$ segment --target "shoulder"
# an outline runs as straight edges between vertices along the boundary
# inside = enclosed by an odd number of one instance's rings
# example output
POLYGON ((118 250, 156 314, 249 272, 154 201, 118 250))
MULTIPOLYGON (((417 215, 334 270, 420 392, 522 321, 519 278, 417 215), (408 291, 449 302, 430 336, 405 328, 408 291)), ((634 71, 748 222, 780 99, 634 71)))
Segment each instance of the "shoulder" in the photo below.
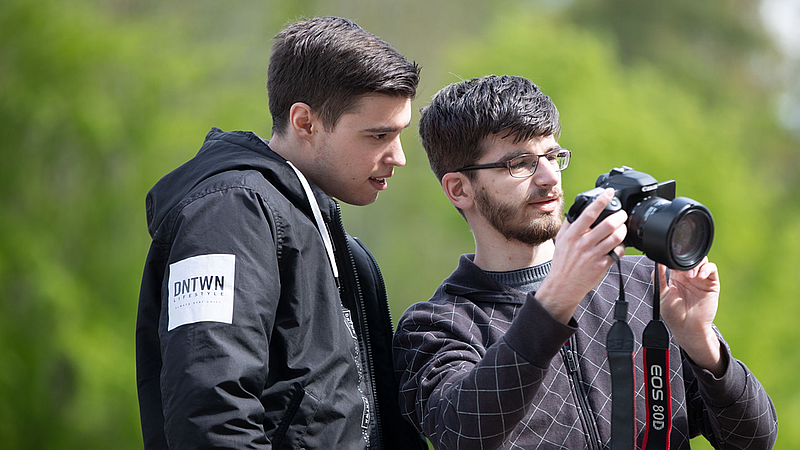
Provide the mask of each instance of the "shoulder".
POLYGON ((191 189, 172 209, 166 216, 154 237, 156 241, 173 242, 177 235, 181 234, 181 229, 187 227, 192 230, 192 235, 204 234, 227 233, 239 236, 265 233, 272 234, 272 239, 279 243, 289 231, 289 225, 300 221, 303 214, 278 188, 266 179, 258 170, 228 170, 206 178, 191 189))
MULTIPOLYGON (((228 204, 229 210, 246 212, 257 212, 261 209, 272 214, 289 215, 289 212, 297 209, 291 200, 285 196, 280 187, 264 177, 262 173, 254 169, 245 169, 241 170, 227 170, 211 176, 197 184, 175 208, 181 213, 192 205, 209 204, 228 204)), ((229 218, 235 220, 236 216, 229 218)))
POLYGON ((429 332, 460 336, 464 339, 471 340, 477 335, 481 336, 481 340, 485 340, 496 331, 502 333, 509 327, 514 314, 521 305, 497 303, 478 304, 462 296, 448 294, 443 286, 440 286, 430 300, 411 305, 403 314, 398 324, 397 334, 429 332), (515 311, 499 311, 495 309, 512 307, 515 311))

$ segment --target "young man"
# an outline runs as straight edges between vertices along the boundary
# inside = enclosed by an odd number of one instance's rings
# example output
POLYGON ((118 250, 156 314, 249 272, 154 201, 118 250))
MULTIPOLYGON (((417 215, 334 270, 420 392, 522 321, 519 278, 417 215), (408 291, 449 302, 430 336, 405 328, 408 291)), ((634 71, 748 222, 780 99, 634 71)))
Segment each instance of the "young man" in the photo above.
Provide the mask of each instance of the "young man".
MULTIPOLYGON (((395 370, 400 382, 402 413, 440 449, 541 448, 609 448, 611 429, 611 381, 606 358, 605 337, 613 321, 613 305, 619 293, 619 275, 610 251, 622 257, 627 215, 623 210, 590 227, 614 195, 611 188, 589 205, 573 223, 562 223, 564 203, 560 171, 567 167, 571 153, 557 144, 560 128, 556 106, 527 78, 489 76, 457 83, 442 89, 422 112, 418 130, 432 167, 450 201, 463 214, 475 238, 475 254, 462 256, 457 268, 428 301, 411 306, 400 320, 394 340, 395 370)), ((670 375, 672 418, 671 449, 687 449, 690 438, 702 433, 718 448, 771 448, 778 430, 774 407, 758 381, 741 362, 733 358, 713 325, 720 286, 716 266, 706 260, 688 272, 672 272, 668 285, 662 269, 662 316, 671 330, 670 375)), ((641 331, 651 318, 653 262, 643 257, 624 257, 621 264, 635 343, 637 447, 641 447, 645 430, 645 393, 643 386, 641 331)))
POLYGON ((153 239, 144 270, 137 323, 137 374, 144 445, 148 449, 181 448, 418 448, 424 441, 400 416, 391 359, 392 329, 384 285, 375 261, 360 242, 344 233, 338 204, 331 197, 359 206, 372 203, 405 159, 399 136, 410 123, 410 103, 416 92, 420 69, 388 44, 346 19, 327 17, 293 23, 276 35, 268 73, 269 106, 273 119, 273 135, 269 143, 251 132, 210 131, 198 155, 160 180, 146 196, 147 221, 153 239))

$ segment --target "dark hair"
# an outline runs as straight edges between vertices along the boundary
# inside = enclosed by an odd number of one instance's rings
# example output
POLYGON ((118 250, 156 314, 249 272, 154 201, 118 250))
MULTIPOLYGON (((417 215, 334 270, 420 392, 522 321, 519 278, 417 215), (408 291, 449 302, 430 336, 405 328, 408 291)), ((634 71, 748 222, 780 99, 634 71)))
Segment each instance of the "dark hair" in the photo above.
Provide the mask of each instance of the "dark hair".
POLYGON ((347 19, 335 17, 322 17, 292 23, 276 35, 268 70, 268 83, 269 107, 273 120, 273 133, 280 133, 286 127, 291 106, 297 102, 304 102, 319 113, 326 129, 332 128, 341 116, 353 108, 361 95, 372 93, 388 94, 414 99, 419 78, 420 66, 409 61, 389 44, 347 19))
MULTIPOLYGON (((484 139, 494 133, 503 133, 502 137, 514 136, 514 143, 534 138, 560 134, 560 125, 558 112, 552 101, 537 85, 524 77, 490 75, 480 78, 475 78, 446 86, 437 93, 427 107, 421 108, 421 117, 419 121, 419 134, 433 171, 440 181, 445 174, 475 163, 481 158, 484 148, 484 139)), ((472 179, 473 174, 465 172, 472 179)))

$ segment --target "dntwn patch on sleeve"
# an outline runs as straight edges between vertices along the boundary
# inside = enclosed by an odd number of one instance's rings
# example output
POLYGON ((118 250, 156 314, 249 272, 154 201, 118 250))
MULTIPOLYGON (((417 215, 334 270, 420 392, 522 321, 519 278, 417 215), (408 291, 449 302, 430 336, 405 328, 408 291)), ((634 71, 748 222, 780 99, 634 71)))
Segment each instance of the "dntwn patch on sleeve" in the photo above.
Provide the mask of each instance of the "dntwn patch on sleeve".
POLYGON ((235 254, 210 254, 192 257, 169 265, 168 332, 184 324, 209 321, 232 324, 234 297, 235 254))

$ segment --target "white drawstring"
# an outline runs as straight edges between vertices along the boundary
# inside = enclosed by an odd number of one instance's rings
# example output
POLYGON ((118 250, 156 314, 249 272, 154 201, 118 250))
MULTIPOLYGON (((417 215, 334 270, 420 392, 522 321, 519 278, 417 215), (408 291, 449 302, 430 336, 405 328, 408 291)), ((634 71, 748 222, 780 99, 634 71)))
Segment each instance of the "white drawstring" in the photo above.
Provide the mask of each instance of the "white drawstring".
POLYGON ((306 178, 299 169, 294 166, 290 161, 286 161, 289 165, 296 173, 307 196, 319 231, 323 240, 337 285, 339 281, 338 268, 336 264, 333 248, 329 231, 323 220, 319 206, 317 201, 306 178))

